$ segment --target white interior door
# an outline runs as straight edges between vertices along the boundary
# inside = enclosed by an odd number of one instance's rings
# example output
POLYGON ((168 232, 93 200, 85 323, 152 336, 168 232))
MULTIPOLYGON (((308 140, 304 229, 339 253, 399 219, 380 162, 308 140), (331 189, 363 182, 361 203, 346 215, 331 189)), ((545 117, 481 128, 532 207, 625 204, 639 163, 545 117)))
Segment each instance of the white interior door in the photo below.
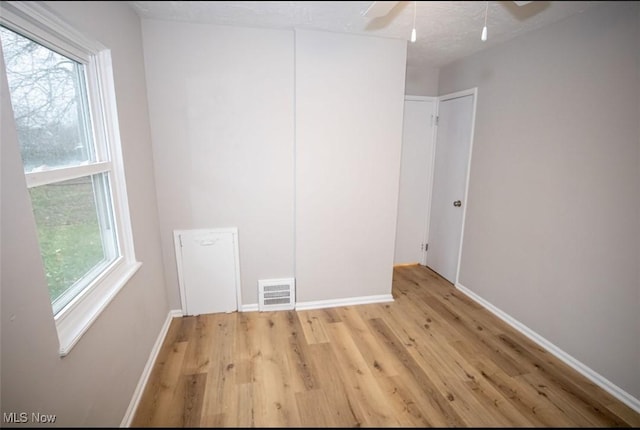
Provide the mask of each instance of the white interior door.
POLYGON ((215 229, 213 230, 183 230, 174 232, 178 270, 181 292, 183 314, 188 315, 195 315, 213 313, 230 312, 238 309, 240 285, 239 280, 237 233, 236 229, 215 229))
POLYGON ((434 143, 434 122, 436 103, 437 99, 429 97, 409 97, 405 100, 404 109, 401 166, 394 264, 409 264, 416 263, 425 264, 424 245, 426 241, 428 225, 428 217, 433 167, 434 143))
POLYGON ((454 284, 457 279, 466 200, 468 169, 471 151, 475 110, 475 89, 445 96, 439 97, 435 161, 427 257, 427 266, 435 271, 454 284))

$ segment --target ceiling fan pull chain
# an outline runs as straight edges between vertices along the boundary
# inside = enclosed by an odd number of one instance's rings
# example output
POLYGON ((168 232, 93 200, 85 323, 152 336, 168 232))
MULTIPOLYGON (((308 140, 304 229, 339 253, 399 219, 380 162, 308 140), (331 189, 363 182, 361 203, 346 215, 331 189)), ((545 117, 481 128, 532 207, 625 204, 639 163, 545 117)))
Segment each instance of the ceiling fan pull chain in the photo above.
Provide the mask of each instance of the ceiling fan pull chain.
POLYGON ((487 39, 487 21, 488 11, 489 1, 486 2, 485 15, 485 19, 484 26, 482 31, 481 38, 482 41, 486 41, 487 39))
POLYGON ((417 2, 418 1, 414 0, 414 7, 413 22, 413 26, 411 34, 411 38, 410 40, 412 43, 416 41, 417 37, 416 36, 416 30, 415 26, 416 18, 417 2))

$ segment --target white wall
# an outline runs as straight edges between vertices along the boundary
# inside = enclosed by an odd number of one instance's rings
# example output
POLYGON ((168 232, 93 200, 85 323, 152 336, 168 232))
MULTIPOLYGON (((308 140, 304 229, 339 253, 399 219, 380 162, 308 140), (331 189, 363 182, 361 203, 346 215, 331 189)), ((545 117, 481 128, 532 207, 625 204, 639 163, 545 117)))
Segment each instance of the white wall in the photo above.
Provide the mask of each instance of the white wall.
POLYGON ((139 19, 127 5, 114 2, 45 2, 49 7, 80 31, 111 49, 120 127, 136 256, 143 266, 107 307, 66 357, 60 358, 58 354, 58 341, 38 245, 36 229, 24 176, 13 122, 8 99, 6 81, 2 83, 1 188, 1 370, 2 412, 37 412, 57 415, 56 426, 119 426, 147 359, 168 311, 163 278, 149 130, 139 19))
POLYGON ((293 32, 143 20, 144 49, 153 140, 163 254, 170 307, 181 308, 172 233, 174 229, 238 227, 243 305, 257 303, 257 281, 261 279, 293 277, 293 32))
POLYGON ((640 399, 640 277, 638 269, 640 236, 640 45, 639 4, 604 5, 442 68, 440 75, 440 94, 478 86, 478 98, 474 148, 459 282, 631 394, 640 399))
POLYGON ((406 41, 310 31, 296 31, 296 257, 297 302, 305 302, 365 296, 390 294, 397 209, 406 54, 406 41))

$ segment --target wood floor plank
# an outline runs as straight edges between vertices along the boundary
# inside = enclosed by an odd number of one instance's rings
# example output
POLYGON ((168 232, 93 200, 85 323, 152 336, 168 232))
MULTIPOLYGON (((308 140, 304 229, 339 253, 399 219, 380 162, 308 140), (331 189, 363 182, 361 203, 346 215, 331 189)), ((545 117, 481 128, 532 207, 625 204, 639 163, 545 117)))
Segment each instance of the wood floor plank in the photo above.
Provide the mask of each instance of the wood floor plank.
POLYGON ((369 320, 371 326, 374 333, 380 337, 392 354, 398 357, 404 366, 424 392, 432 407, 433 411, 443 418, 447 426, 464 426, 464 421, 449 403, 449 399, 445 398, 421 366, 417 363, 413 357, 382 319, 377 318, 369 320))
POLYGON ((182 376, 183 381, 180 383, 184 384, 184 403, 182 423, 182 427, 201 427, 202 408, 206 386, 207 373, 199 373, 197 374, 186 374, 182 376))
POLYGON ((235 341, 237 314, 212 314, 208 320, 212 326, 213 335, 210 362, 206 380, 207 389, 204 395, 202 411, 202 426, 212 427, 221 419, 225 419, 236 416, 237 399, 235 373, 235 357, 233 353, 235 341))
POLYGON ((193 337, 193 333, 195 329, 196 325, 196 318, 195 317, 191 318, 180 318, 176 320, 179 326, 178 333, 177 331, 175 342, 186 342, 190 341, 193 337))
POLYGON ((513 379, 492 361, 483 355, 469 352, 464 342, 457 341, 452 344, 466 360, 472 364, 476 372, 480 373, 478 380, 490 385, 508 401, 513 409, 519 411, 531 423, 530 426, 549 426, 558 425, 563 427, 571 425, 569 421, 554 419, 540 412, 544 406, 543 401, 548 399, 540 396, 536 390, 527 386, 518 386, 513 379))
POLYGON ((562 385, 551 383, 540 375, 528 374, 522 374, 515 378, 526 383, 533 387, 543 396, 549 398, 550 402, 558 405, 562 405, 561 410, 575 422, 577 426, 583 427, 587 426, 608 427, 627 427, 628 425, 621 419, 617 417, 607 409, 602 410, 595 402, 590 401, 581 395, 575 393, 572 389, 562 385))
POLYGON ((182 425, 183 411, 183 402, 184 398, 182 394, 181 373, 182 365, 188 342, 174 342, 167 358, 167 364, 160 378, 160 388, 157 394, 157 400, 155 412, 149 423, 150 426, 165 426, 176 427, 182 425))
POLYGON ((199 315, 188 320, 193 322, 190 326, 187 349, 185 355, 183 366, 183 374, 188 375, 204 373, 208 372, 213 346, 213 332, 212 315, 199 315))
POLYGON ((245 427, 243 428, 251 427, 255 427, 254 392, 255 391, 253 383, 241 383, 237 385, 238 403, 235 419, 230 421, 230 426, 245 427))
POLYGON ((402 376, 398 375, 396 376, 379 376, 377 380, 385 395, 388 400, 401 427, 433 427, 437 425, 429 418, 429 412, 430 408, 424 408, 422 397, 415 395, 404 381, 402 376))
POLYGON ((369 367, 369 369, 374 376, 382 376, 386 377, 398 375, 397 367, 402 365, 394 356, 389 354, 384 350, 383 346, 373 334, 370 329, 355 308, 349 307, 336 309, 342 321, 349 330, 352 338, 356 345, 360 353, 369 367))
POLYGON ((235 337, 235 347, 234 360, 236 375, 236 384, 249 384, 253 382, 252 361, 252 334, 254 331, 255 317, 256 313, 238 313, 237 318, 235 337))
MULTIPOLYGON (((310 345, 311 359, 319 374, 320 386, 326 397, 331 415, 328 420, 334 423, 336 427, 359 427, 364 425, 362 420, 356 415, 352 401, 348 398, 345 382, 338 371, 340 364, 329 342, 310 345)), ((304 423, 304 425, 313 426, 313 423, 304 423)))
POLYGON ((403 315, 395 315, 393 308, 387 309, 387 318, 400 325, 404 321, 410 321, 404 331, 407 344, 412 348, 407 348, 427 374, 433 375, 432 380, 440 393, 449 399, 458 399, 452 405, 464 419, 468 425, 486 426, 490 423, 497 423, 501 425, 532 425, 531 421, 526 418, 518 411, 513 409, 511 405, 506 404, 506 400, 501 393, 481 381, 479 373, 450 345, 452 336, 442 336, 441 332, 451 333, 451 329, 446 329, 438 320, 418 315, 409 304, 405 304, 403 315), (493 416, 489 416, 489 422, 483 422, 481 417, 491 413, 475 414, 482 404, 491 406, 486 411, 498 410, 493 416), (429 345, 436 345, 435 349, 429 345))
POLYGON ((287 329, 289 334, 288 339, 288 346, 285 350, 291 371, 290 375, 292 387, 295 393, 313 390, 319 387, 319 382, 316 369, 311 360, 309 346, 304 335, 303 325, 297 313, 292 311, 286 312, 287 329))
POLYGON ((343 386, 360 422, 365 426, 380 427, 395 426, 399 425, 387 403, 381 390, 375 381, 366 362, 362 356, 344 322, 329 324, 328 330, 330 334, 330 344, 339 364, 338 371, 345 382, 343 386))
POLYGON ((607 405, 607 409, 608 409, 621 419, 627 423, 629 427, 640 428, 640 415, 628 406, 618 401, 619 402, 613 402, 607 405))
POLYGON ((431 270, 418 265, 394 268, 392 290, 394 302, 300 311, 233 313, 177 318, 172 321, 132 422, 135 427, 561 427, 639 427, 640 415, 491 313, 431 270))
POLYGON ((310 310, 311 315, 320 318, 323 322, 328 324, 336 322, 342 322, 336 308, 321 308, 323 309, 310 310))
POLYGON ((257 392, 255 409, 256 413, 256 426, 296 427, 300 425, 295 395, 290 383, 291 370, 288 362, 286 350, 288 346, 288 335, 286 319, 281 312, 265 312, 257 319, 256 330, 258 335, 259 355, 260 359, 256 361, 256 385, 257 392))
POLYGON ((593 383, 585 378, 572 377, 577 374, 577 372, 542 348, 529 342, 525 342, 515 341, 521 336, 515 335, 510 336, 504 333, 497 336, 501 343, 507 346, 506 351, 511 354, 517 359, 522 361, 528 365, 531 369, 530 373, 541 373, 563 387, 565 391, 572 393, 577 398, 582 402, 591 403, 606 414, 605 405, 615 401, 614 397, 593 383))
POLYGON ((471 319, 449 305, 444 303, 435 296, 426 293, 423 300, 436 314, 456 330, 464 338, 468 341, 473 343, 479 350, 484 351, 487 355, 491 355, 493 359, 500 362, 500 366, 510 375, 516 375, 524 373, 527 371, 522 364, 506 352, 504 346, 493 337, 486 334, 491 332, 485 328, 481 334, 477 328, 477 324, 471 319))
POLYGON ((302 311, 297 314, 299 314, 305 339, 308 344, 323 343, 329 342, 324 328, 323 321, 334 322, 334 318, 326 318, 326 312, 308 311, 302 311))
POLYGON ((333 415, 325 393, 323 390, 315 389, 295 393, 297 406, 300 416, 301 423, 314 423, 315 426, 320 427, 334 427, 338 425, 333 420, 333 415))

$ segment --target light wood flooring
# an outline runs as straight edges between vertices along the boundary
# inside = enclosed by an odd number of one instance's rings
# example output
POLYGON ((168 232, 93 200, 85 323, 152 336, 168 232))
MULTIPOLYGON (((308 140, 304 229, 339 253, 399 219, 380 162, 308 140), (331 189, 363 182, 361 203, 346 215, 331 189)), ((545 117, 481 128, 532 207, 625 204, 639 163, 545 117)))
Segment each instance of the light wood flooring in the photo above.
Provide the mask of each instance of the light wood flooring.
POLYGON ((434 272, 420 265, 394 268, 393 294, 395 302, 305 311, 259 312, 204 315, 174 319, 158 357, 131 426, 212 427, 399 427, 635 427, 640 426, 640 415, 595 385, 471 300, 434 272))

